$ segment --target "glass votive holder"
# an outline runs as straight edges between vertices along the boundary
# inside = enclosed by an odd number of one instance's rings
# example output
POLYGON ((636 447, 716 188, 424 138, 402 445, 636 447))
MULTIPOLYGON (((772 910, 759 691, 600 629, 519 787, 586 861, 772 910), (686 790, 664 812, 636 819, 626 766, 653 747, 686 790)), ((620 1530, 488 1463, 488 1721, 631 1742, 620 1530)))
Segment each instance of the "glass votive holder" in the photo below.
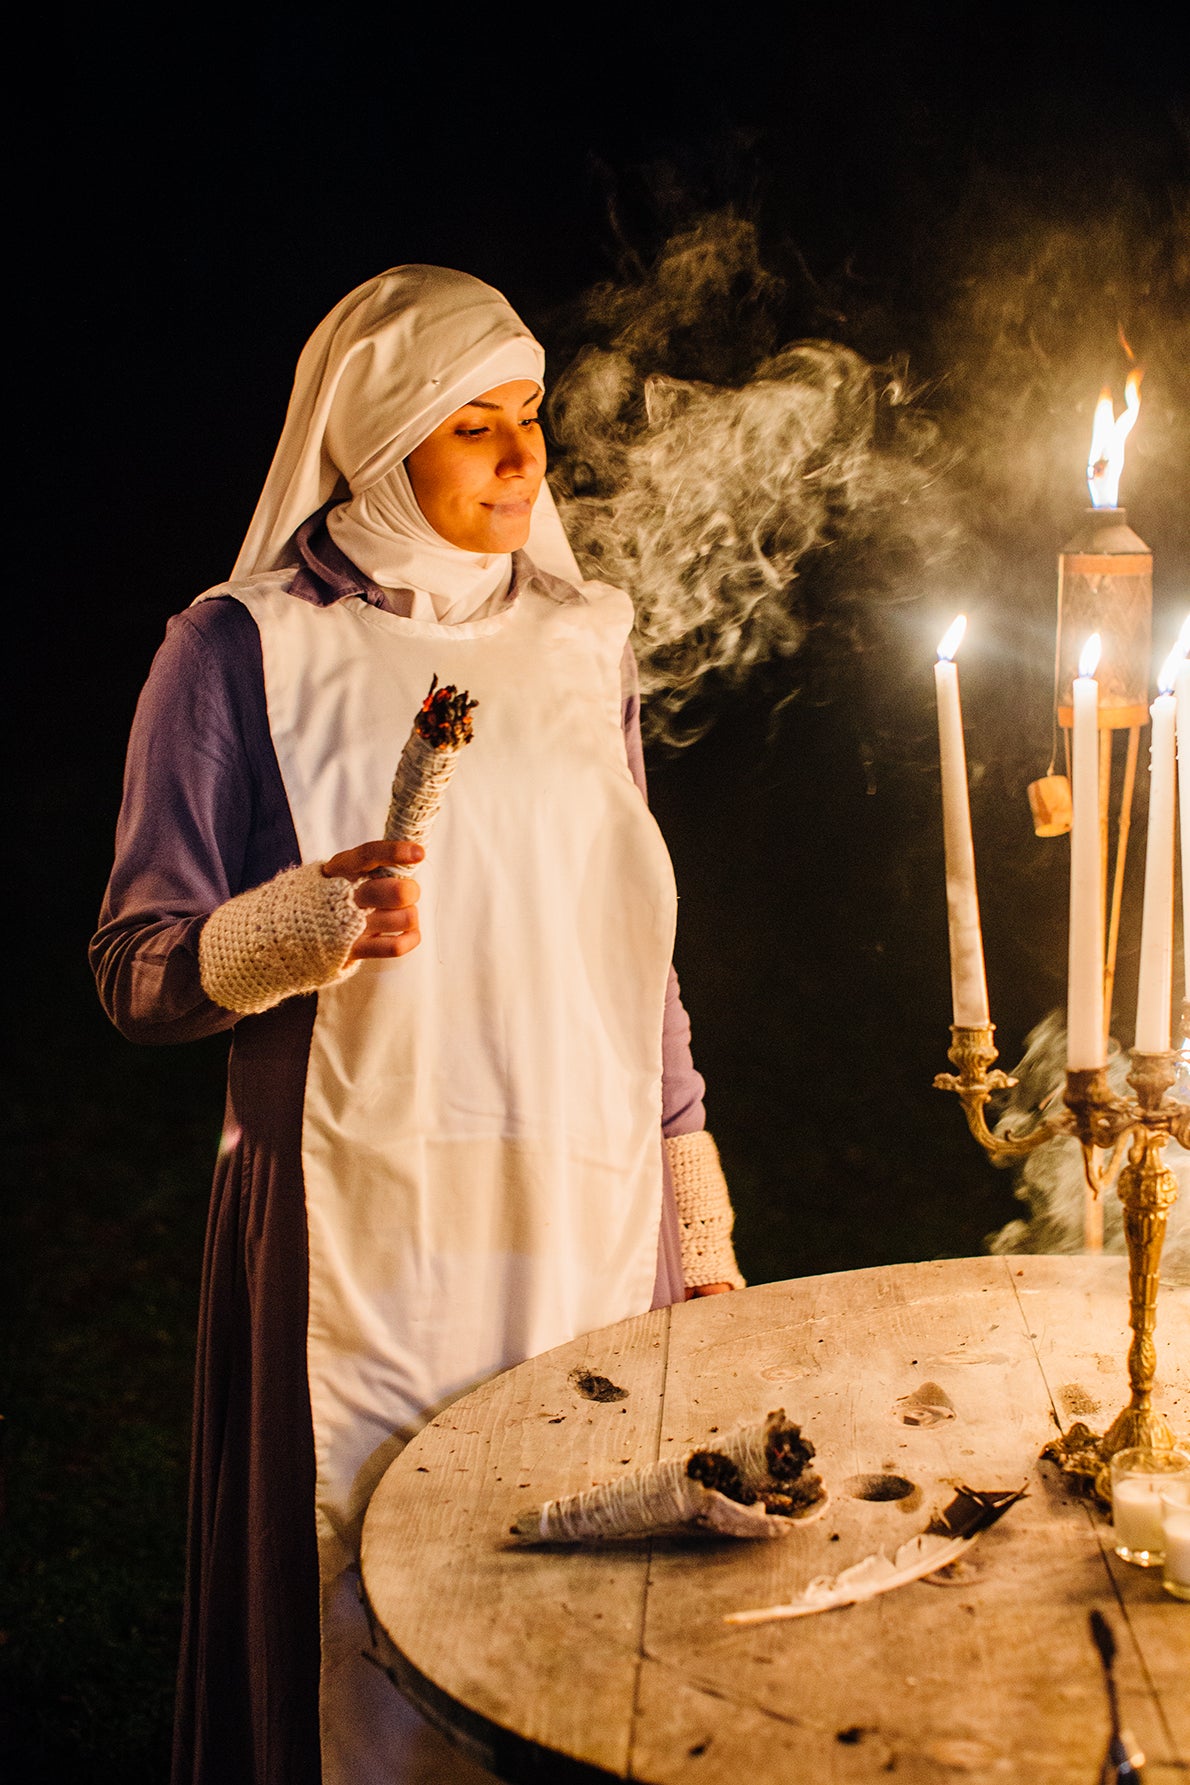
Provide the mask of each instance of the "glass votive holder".
POLYGON ((1164 1554, 1162 1583, 1166 1591, 1179 1599, 1190 1601, 1190 1473, 1185 1480, 1175 1480, 1161 1493, 1161 1514, 1164 1554))
POLYGON ((1181 1493, 1183 1486, 1190 1487, 1190 1455, 1177 1450, 1161 1451, 1133 1448, 1116 1453, 1110 1464, 1112 1506, 1116 1554, 1124 1560, 1140 1566, 1161 1566, 1165 1558, 1165 1542, 1162 1520, 1162 1496, 1181 1493))

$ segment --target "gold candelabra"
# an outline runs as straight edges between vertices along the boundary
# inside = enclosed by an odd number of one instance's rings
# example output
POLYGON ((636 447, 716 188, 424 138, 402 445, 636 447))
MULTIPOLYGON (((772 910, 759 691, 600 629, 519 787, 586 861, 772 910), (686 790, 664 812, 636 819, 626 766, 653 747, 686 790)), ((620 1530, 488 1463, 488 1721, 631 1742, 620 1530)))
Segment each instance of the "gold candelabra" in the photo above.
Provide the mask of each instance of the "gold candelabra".
POLYGON ((935 1086, 959 1095, 972 1135, 992 1158, 1022 1157, 1059 1135, 1070 1135, 1080 1141, 1088 1184, 1095 1195, 1103 1195, 1117 1180, 1128 1253, 1131 1342, 1127 1356, 1132 1398, 1101 1437, 1079 1422, 1045 1449, 1065 1470, 1087 1479, 1101 1497, 1107 1498, 1106 1466, 1116 1452, 1136 1445, 1156 1450, 1172 1449, 1175 1440, 1167 1421, 1151 1406, 1156 1360, 1154 1338, 1160 1262, 1168 1211, 1177 1194, 1177 1181, 1161 1157, 1171 1135, 1183 1146, 1190 1146, 1190 1103, 1167 1096, 1177 1077, 1179 1056, 1176 1052, 1144 1053, 1133 1049, 1127 1082, 1135 1092, 1134 1099, 1115 1096, 1104 1069, 1067 1071, 1063 1108, 1023 1131, 996 1136, 988 1127, 984 1114, 990 1097, 1018 1081, 995 1067, 994 1024, 953 1027, 949 1058, 957 1071, 936 1075, 935 1086))

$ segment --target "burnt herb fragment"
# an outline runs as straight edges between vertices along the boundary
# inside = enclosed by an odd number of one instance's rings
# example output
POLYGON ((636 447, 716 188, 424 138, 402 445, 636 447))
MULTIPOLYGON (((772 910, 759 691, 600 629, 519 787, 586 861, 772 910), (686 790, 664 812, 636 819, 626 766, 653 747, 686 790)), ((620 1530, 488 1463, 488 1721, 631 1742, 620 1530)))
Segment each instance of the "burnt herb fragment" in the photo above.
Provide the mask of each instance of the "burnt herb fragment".
POLYGON ((768 1469, 775 1488, 762 1490, 760 1496, 771 1514, 793 1517, 825 1497, 821 1478, 807 1466, 816 1453, 813 1444, 803 1436, 798 1425, 771 1423, 766 1435, 765 1452, 768 1469))
POLYGON ((628 1391, 612 1382, 608 1377, 579 1367, 570 1373, 569 1381, 578 1393, 586 1399, 602 1403, 611 1403, 628 1399, 628 1391))
POLYGON ((742 1505, 753 1505, 759 1496, 755 1490, 745 1485, 735 1462, 721 1452, 704 1450, 694 1452, 687 1461, 686 1475, 742 1505))
POLYGON ((777 1481, 796 1481, 815 1454, 814 1446, 802 1436, 798 1425, 771 1425, 766 1435, 766 1457, 770 1474, 777 1481))

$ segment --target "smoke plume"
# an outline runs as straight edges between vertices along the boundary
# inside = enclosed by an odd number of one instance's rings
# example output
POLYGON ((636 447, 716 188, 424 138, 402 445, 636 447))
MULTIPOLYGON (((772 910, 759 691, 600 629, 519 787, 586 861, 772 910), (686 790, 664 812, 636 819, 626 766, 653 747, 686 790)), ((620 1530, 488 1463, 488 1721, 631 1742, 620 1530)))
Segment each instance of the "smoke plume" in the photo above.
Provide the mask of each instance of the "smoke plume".
MULTIPOLYGON (((918 229, 905 251, 917 269, 919 313, 893 317, 865 284, 842 271, 820 287, 785 240, 766 250, 784 270, 765 265, 755 224, 726 209, 674 231, 650 263, 626 253, 623 277, 585 294, 565 331, 580 345, 552 389, 548 413, 555 446, 551 482, 584 572, 627 588, 635 601, 646 727, 671 743, 698 734, 716 686, 740 684, 765 661, 789 658, 824 616, 841 626, 874 601, 919 597, 932 587, 1013 589, 1016 632, 1027 626, 1043 661, 1053 610, 1052 557, 1082 507, 1091 410, 1103 382, 1123 383, 1122 326, 1146 368, 1142 422, 1130 442, 1124 494, 1171 569, 1189 546, 1177 470, 1190 444, 1190 196, 1175 179, 1141 194, 1120 181, 1079 216, 1048 214, 1044 199, 1009 198, 990 177, 979 178, 918 229), (905 369, 912 344, 915 383, 905 369)), ((997 754, 1020 715, 1007 706, 997 754)))
POLYGON ((847 345, 816 338, 781 343, 779 329, 787 282, 762 267, 754 225, 724 212, 669 239, 653 266, 630 283, 589 294, 582 323, 587 342, 552 388, 548 420, 562 454, 555 461, 554 484, 565 526, 585 573, 630 590, 637 612, 635 641, 650 734, 675 743, 701 729, 687 710, 692 698, 717 681, 738 684, 759 664, 795 653, 816 613, 802 580, 805 566, 845 546, 848 597, 861 600, 890 592, 925 562, 945 555, 957 538, 938 483, 937 431, 895 369, 872 365, 847 345))

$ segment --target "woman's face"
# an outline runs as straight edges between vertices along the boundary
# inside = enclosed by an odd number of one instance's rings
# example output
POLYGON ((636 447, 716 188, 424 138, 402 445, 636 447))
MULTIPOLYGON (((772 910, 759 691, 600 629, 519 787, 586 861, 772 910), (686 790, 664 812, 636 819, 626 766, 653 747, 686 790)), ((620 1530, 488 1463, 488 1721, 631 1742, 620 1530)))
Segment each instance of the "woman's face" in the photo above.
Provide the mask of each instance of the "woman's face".
POLYGON ((522 548, 528 537, 532 506, 539 493, 546 463, 544 440, 537 417, 542 391, 533 380, 516 380, 489 390, 448 417, 405 459, 406 469, 419 507, 432 528, 452 545, 474 552, 503 553, 522 548))

